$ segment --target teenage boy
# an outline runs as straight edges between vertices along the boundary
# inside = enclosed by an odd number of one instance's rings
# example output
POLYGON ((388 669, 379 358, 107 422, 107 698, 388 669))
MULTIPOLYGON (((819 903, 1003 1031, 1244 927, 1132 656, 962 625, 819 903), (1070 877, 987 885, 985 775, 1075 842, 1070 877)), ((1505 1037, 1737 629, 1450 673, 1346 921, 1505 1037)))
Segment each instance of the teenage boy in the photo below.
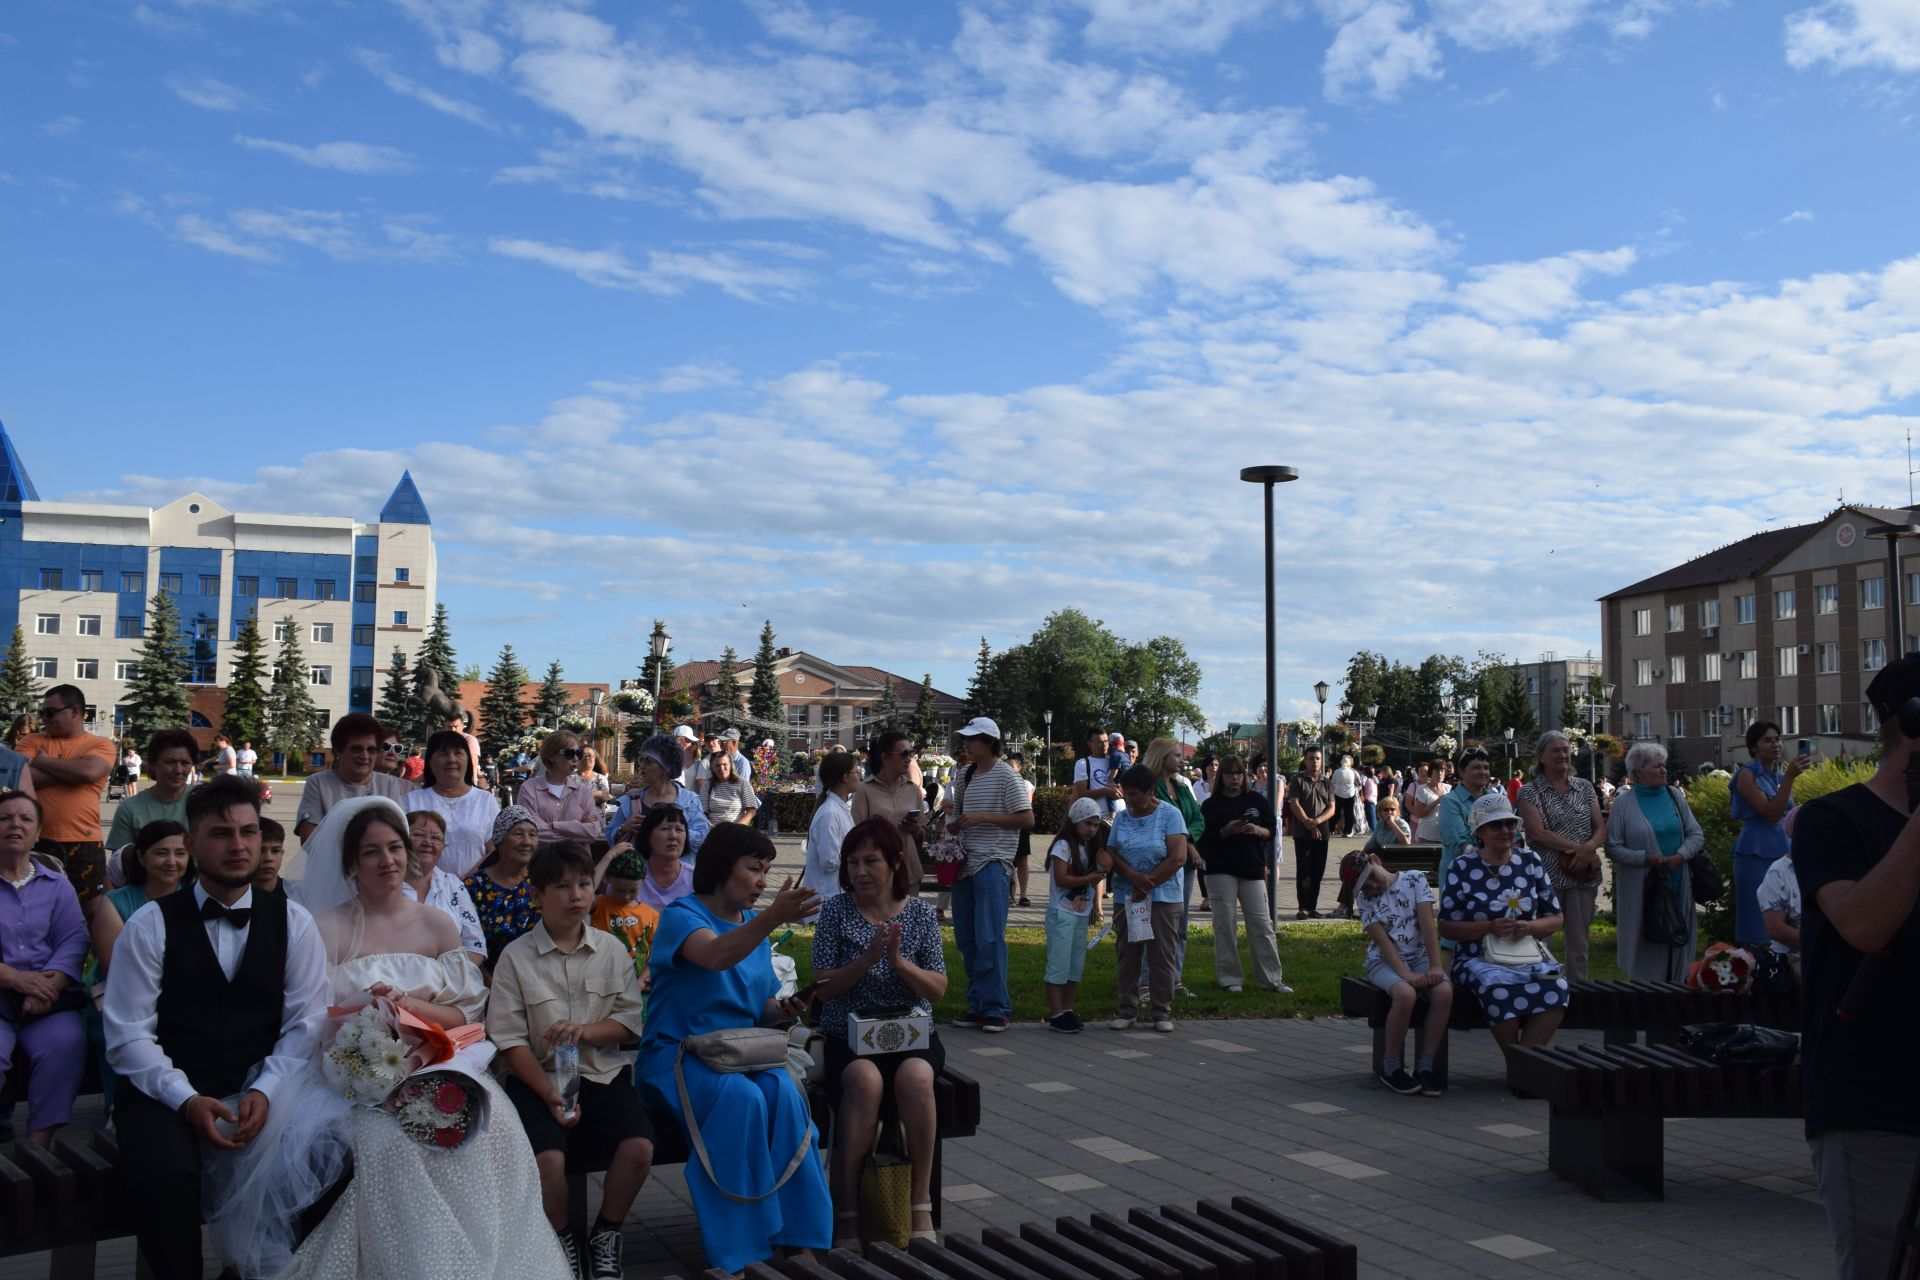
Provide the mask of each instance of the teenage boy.
POLYGON ((1395 873, 1387 869, 1378 855, 1356 850, 1346 855, 1339 868, 1342 881, 1353 885, 1355 911, 1368 938, 1365 975, 1370 983, 1389 994, 1392 1003, 1385 1024, 1385 1055, 1377 1070, 1379 1080, 1395 1093, 1436 1097, 1444 1092, 1433 1066, 1448 1031, 1452 992, 1438 941, 1435 896, 1423 872, 1414 870, 1395 873), (1416 1075, 1404 1071, 1405 1040, 1417 1002, 1423 993, 1428 1003, 1427 1017, 1417 1043, 1416 1075))
POLYGON ((262 816, 260 820, 261 844, 261 856, 259 868, 254 877, 254 887, 263 893, 285 897, 286 892, 280 877, 280 870, 284 861, 285 828, 279 822, 262 816))
POLYGON ((578 1245, 568 1227, 567 1161, 571 1154, 587 1165, 607 1165, 601 1209, 586 1243, 588 1274, 597 1280, 622 1276, 621 1226, 650 1170, 654 1133, 631 1076, 643 1010, 630 955, 617 937, 587 925, 594 904, 593 861, 583 845, 563 841, 543 847, 533 858, 528 876, 540 898, 541 923, 506 947, 495 967, 487 1026, 512 1073, 504 1085, 536 1154, 544 1210, 577 1274, 578 1245), (579 1056, 579 1093, 570 1110, 550 1073, 559 1046, 576 1046, 579 1056))

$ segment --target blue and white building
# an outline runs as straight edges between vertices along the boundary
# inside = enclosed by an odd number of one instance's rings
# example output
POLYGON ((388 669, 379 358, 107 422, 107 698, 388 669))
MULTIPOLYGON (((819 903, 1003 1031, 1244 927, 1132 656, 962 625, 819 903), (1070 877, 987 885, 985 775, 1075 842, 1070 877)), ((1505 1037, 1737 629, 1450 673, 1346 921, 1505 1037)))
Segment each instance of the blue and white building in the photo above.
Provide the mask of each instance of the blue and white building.
POLYGON ((235 512, 195 492, 159 508, 41 501, 5 427, 0 425, 0 643, 18 622, 38 678, 50 683, 73 683, 85 691, 95 732, 110 733, 135 668, 152 592, 164 590, 174 599, 191 652, 193 685, 224 686, 231 676, 235 640, 247 617, 258 615, 270 660, 286 626, 296 626, 320 713, 327 723, 349 710, 370 710, 395 647, 411 661, 424 637, 436 600, 436 561, 429 514, 410 474, 403 474, 374 524, 347 517, 235 512))

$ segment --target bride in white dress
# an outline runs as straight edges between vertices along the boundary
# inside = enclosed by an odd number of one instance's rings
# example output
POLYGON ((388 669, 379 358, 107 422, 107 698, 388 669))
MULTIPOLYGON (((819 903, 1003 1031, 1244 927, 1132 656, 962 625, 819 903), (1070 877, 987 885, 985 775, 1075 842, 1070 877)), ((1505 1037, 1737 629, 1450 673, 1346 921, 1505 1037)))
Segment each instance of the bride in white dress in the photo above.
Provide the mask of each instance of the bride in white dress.
MULTIPOLYGON (((573 1274, 543 1213, 535 1157, 511 1104, 485 1072, 494 1048, 484 1039, 437 1068, 466 1074, 487 1094, 484 1120, 459 1148, 433 1149, 408 1136, 391 1114, 368 1106, 350 1106, 327 1086, 317 1066, 273 1108, 268 1130, 248 1149, 264 1153, 252 1168, 242 1166, 225 1210, 209 1224, 243 1274, 302 1280, 372 1277, 400 1280, 464 1280, 476 1276, 513 1276, 517 1280, 571 1280, 573 1274), (287 1263, 287 1234, 271 1220, 313 1203, 339 1173, 340 1136, 353 1160, 353 1176, 337 1203, 287 1263)), ((315 914, 326 945, 333 1000, 340 1005, 386 995, 420 1019, 449 1028, 483 1020, 488 990, 448 914, 412 901, 403 892, 410 856, 405 815, 391 800, 370 796, 337 804, 306 844, 309 873, 294 893, 315 914)))

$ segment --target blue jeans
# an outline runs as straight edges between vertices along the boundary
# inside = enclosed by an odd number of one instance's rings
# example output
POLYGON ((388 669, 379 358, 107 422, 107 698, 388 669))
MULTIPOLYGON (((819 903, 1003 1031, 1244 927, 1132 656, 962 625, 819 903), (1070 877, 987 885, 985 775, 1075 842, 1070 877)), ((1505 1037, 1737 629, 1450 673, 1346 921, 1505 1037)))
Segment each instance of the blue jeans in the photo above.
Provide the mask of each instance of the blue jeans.
POLYGON ((963 877, 952 887, 952 917, 955 939, 967 980, 967 1009, 975 1017, 1011 1017, 1011 1006, 1007 975, 1006 927, 1008 911, 1009 873, 1005 862, 989 862, 976 873, 963 877))
POLYGON ((1378 814, 1377 801, 1366 801, 1364 804, 1366 820, 1369 832, 1378 824, 1378 814))

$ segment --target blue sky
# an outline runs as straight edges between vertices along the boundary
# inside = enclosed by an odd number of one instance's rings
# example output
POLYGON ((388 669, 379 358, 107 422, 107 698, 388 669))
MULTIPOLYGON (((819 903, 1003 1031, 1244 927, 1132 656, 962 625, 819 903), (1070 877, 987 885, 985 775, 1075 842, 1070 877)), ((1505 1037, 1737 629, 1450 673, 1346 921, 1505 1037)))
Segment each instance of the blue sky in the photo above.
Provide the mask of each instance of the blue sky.
POLYGON ((1360 645, 1415 660, 1429 651, 1597 651, 1598 594, 1763 526, 1813 518, 1848 498, 1902 501, 1919 360, 1920 11, 1907 0, 1752 3, 1633 0, 1071 0, 950 6, 731 0, 673 6, 438 0, 287 4, 276 0, 16 1, 0 24, 0 413, 45 497, 164 502, 191 486, 240 507, 372 514, 407 465, 433 510, 461 656, 486 661, 504 640, 583 679, 629 674, 652 616, 667 617, 684 658, 751 646, 763 616, 793 645, 962 687, 977 638, 1017 643, 1053 608, 1079 606, 1128 635, 1179 634, 1208 671, 1202 704, 1217 721, 1254 714, 1261 698, 1259 507, 1237 468, 1274 460, 1303 470, 1281 500, 1283 710, 1300 710, 1360 645))

